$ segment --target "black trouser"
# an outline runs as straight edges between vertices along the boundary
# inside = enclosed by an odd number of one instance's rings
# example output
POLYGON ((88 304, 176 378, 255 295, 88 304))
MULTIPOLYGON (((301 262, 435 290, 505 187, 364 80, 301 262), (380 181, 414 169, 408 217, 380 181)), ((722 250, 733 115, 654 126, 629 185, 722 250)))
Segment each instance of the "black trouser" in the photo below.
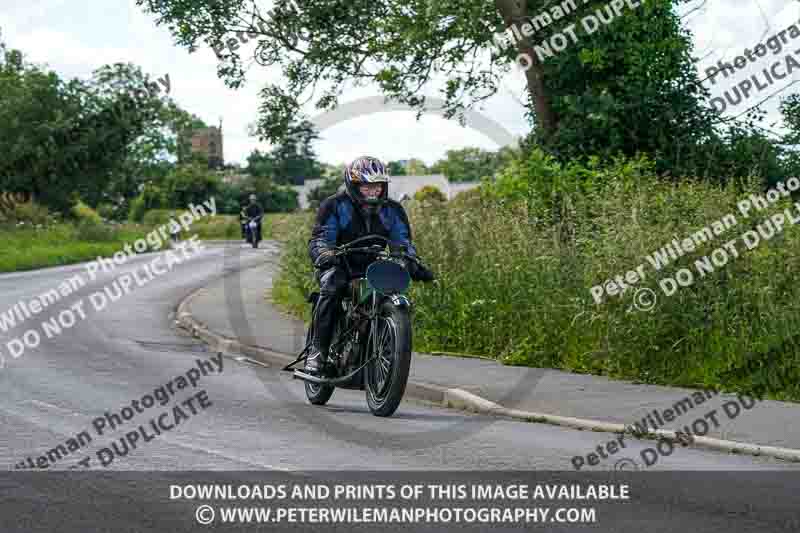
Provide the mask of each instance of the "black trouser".
POLYGON ((314 319, 314 346, 326 355, 331 342, 338 310, 340 309, 341 299, 346 292, 348 284, 348 277, 344 268, 339 265, 325 270, 317 270, 316 276, 320 286, 320 297, 317 303, 314 319))

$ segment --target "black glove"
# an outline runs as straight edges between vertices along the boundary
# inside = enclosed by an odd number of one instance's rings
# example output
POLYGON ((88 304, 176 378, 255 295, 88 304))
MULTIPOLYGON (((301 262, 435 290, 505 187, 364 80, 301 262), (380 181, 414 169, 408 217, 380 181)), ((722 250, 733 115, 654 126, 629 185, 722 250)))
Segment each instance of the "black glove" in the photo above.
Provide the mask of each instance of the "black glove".
POLYGON ((314 266, 319 269, 326 270, 340 264, 340 258, 336 255, 334 250, 326 249, 321 252, 318 256, 315 262, 314 266))
POLYGON ((408 269, 412 280, 416 281, 429 282, 435 279, 433 272, 429 270, 426 266, 417 260, 408 260, 408 269))

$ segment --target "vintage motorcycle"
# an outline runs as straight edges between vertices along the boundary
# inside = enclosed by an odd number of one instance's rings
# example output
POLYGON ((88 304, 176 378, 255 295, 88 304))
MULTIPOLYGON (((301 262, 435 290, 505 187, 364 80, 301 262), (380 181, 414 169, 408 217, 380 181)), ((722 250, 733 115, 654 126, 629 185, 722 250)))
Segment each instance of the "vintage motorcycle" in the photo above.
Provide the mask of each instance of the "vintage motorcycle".
MULTIPOLYGON (((409 375, 412 347, 411 315, 412 303, 405 294, 412 278, 405 266, 406 261, 418 262, 417 258, 397 249, 385 250, 390 240, 378 235, 368 235, 336 248, 336 255, 341 257, 350 282, 347 294, 343 298, 336 322, 329 352, 329 361, 335 369, 335 375, 314 376, 293 367, 305 361, 311 349, 313 325, 308 329, 305 346, 296 359, 282 370, 294 371, 294 378, 304 380, 307 399, 314 405, 325 405, 336 388, 366 390, 366 399, 370 410, 375 416, 388 417, 394 413, 402 400, 409 375), (353 278, 347 258, 353 254, 368 254, 372 258, 364 277, 353 278), (383 239, 384 245, 357 246, 363 242, 383 239)), ((312 304, 312 317, 320 294, 314 291, 307 300, 312 304)))

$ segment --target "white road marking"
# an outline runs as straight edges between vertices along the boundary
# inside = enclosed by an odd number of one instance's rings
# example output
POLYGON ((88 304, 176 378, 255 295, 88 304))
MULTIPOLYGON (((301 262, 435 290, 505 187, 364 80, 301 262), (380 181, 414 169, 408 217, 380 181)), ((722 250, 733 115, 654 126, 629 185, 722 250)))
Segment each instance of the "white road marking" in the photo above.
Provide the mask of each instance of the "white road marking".
POLYGON ((51 410, 55 410, 61 413, 73 416, 84 416, 79 413, 51 404, 37 400, 33 399, 28 402, 36 406, 42 407, 51 410))

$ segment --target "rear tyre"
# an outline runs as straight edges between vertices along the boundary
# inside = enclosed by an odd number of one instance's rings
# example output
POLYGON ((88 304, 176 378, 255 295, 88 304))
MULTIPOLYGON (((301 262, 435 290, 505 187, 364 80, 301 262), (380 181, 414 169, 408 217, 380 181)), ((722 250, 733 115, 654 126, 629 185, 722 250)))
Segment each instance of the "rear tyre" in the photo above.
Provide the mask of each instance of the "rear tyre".
POLYGON ((395 412, 402 400, 405 390, 410 369, 412 342, 410 315, 407 308, 398 308, 389 300, 381 305, 376 334, 378 338, 377 355, 373 346, 373 338, 369 338, 367 349, 368 359, 376 355, 377 359, 366 367, 366 397, 369 408, 375 416, 386 417, 390 416, 395 412))
MULTIPOLYGON (((335 389, 335 387, 331 385, 325 385, 317 384, 306 381, 304 383, 307 398, 312 405, 325 405, 331 397, 335 389)), ((308 346, 311 340, 311 336, 313 328, 313 323, 311 327, 308 328, 306 339, 306 346, 308 346)))

